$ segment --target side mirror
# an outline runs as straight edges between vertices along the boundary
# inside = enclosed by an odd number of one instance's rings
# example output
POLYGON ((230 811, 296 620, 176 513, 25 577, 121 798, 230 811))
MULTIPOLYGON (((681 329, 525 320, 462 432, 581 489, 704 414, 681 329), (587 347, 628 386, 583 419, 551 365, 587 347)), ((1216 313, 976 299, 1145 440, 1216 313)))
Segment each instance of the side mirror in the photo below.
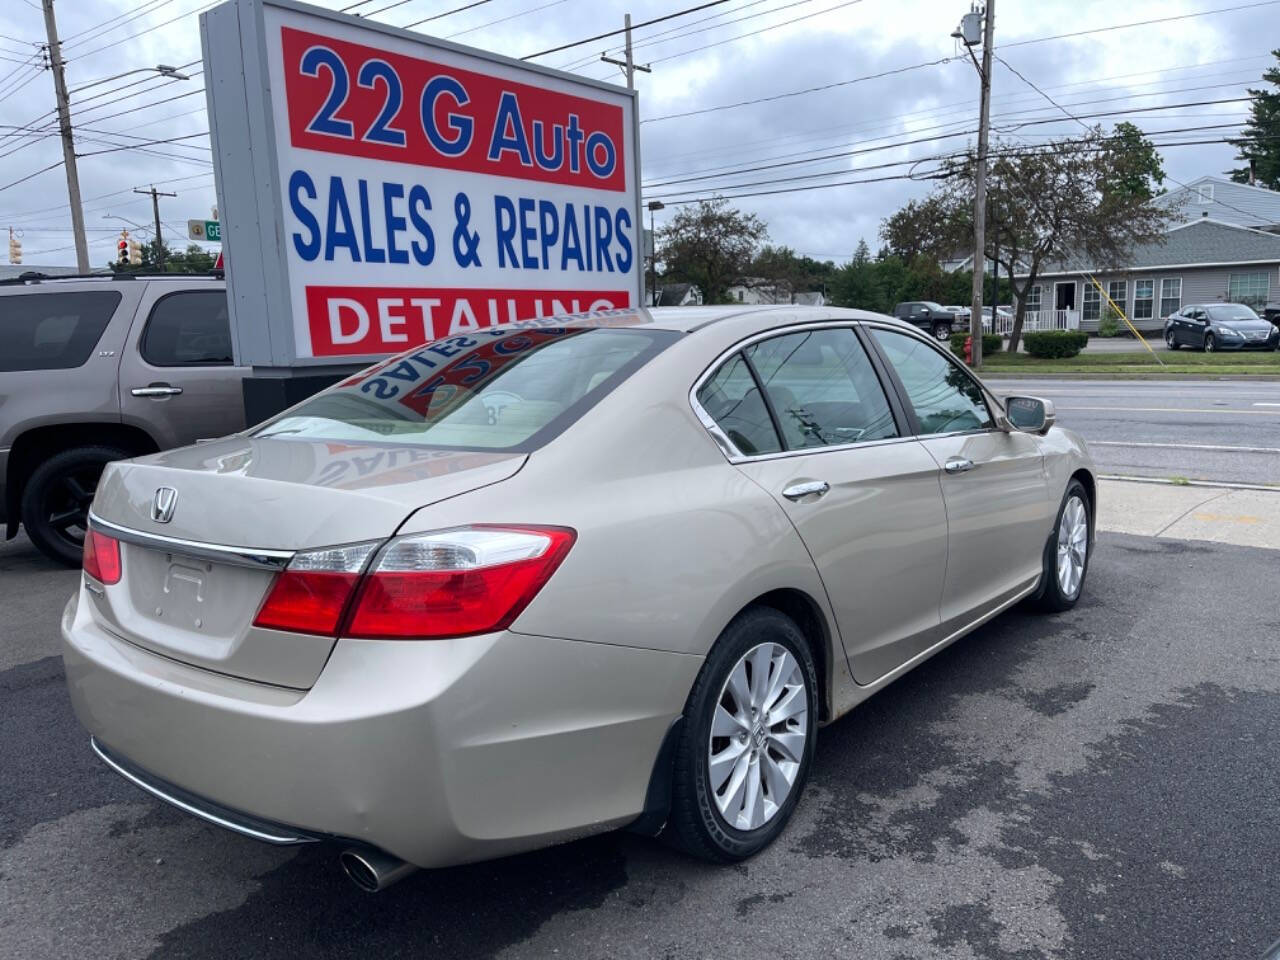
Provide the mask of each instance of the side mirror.
POLYGON ((1044 435, 1053 425, 1056 418, 1052 401, 1027 396, 1011 396, 1005 398, 1006 415, 1011 426, 1018 431, 1044 435))

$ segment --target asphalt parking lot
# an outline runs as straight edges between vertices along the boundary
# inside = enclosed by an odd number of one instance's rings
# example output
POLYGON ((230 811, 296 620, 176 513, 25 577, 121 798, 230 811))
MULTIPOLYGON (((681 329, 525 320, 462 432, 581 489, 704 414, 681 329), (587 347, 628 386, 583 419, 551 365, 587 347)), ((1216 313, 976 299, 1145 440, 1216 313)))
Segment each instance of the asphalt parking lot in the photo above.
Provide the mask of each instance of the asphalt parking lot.
POLYGON ((822 732, 811 787, 781 842, 745 865, 720 869, 693 862, 646 838, 617 833, 513 859, 416 875, 377 897, 361 894, 342 877, 329 848, 271 848, 231 835, 154 802, 98 764, 70 711, 55 642, 56 619, 77 574, 50 568, 23 539, 0 547, 0 606, 5 612, 0 667, 0 957, 191 957, 606 957, 1133 958, 1257 957, 1280 933, 1280 835, 1274 827, 1280 796, 1273 745, 1280 740, 1280 622, 1275 551, 1103 533, 1083 602, 1069 614, 1048 618, 1015 611, 996 619, 822 732))

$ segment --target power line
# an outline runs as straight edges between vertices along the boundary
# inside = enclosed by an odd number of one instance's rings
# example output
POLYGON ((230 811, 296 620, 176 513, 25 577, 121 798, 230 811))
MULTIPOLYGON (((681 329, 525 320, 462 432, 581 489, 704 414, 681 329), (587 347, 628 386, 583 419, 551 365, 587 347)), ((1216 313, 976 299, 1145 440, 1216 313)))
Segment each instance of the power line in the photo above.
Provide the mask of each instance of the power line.
MULTIPOLYGON (((564 44, 521 57, 520 60, 529 60, 611 37, 626 33, 626 28, 621 28, 592 36, 584 39, 564 44)), ((710 0, 708 2, 671 13, 632 25, 632 30, 663 22, 726 3, 729 0, 710 0)))
POLYGON ((1276 5, 1280 0, 1260 0, 1258 2, 1164 17, 1134 22, 1113 25, 1006 43, 1001 45, 1005 49, 1054 40, 1071 38, 1099 33, 1195 18, 1236 11, 1276 5))
POLYGON ((45 172, 47 172, 63 165, 63 161, 58 161, 20 178, 0 186, 0 192, 27 181, 45 172))
POLYGON ((445 39, 451 39, 534 13, 562 4, 568 0, 550 0, 550 2, 513 14, 506 16, 448 35, 445 39))
POLYGON ((719 40, 652 60, 653 64, 664 62, 675 59, 718 46, 755 36, 761 33, 795 24, 804 20, 823 15, 854 4, 862 2, 862 0, 844 0, 846 1, 823 10, 796 17, 782 23, 767 26, 736 36, 719 40))
POLYGON ((430 22, 483 5, 492 0, 475 0, 462 6, 430 16, 421 19, 408 24, 404 25, 403 29, 407 29, 419 26, 425 23, 430 22))
POLYGON ((116 46, 159 29, 183 19, 188 16, 194 16, 206 11, 217 5, 221 0, 212 0, 214 1, 147 28, 138 32, 89 50, 77 53, 76 59, 83 59, 91 55, 116 46))
MULTIPOLYGON (((169 138, 150 140, 138 144, 120 145, 107 149, 78 153, 77 157, 85 157, 128 150, 133 150, 148 146, 173 143, 198 137, 208 136, 208 130, 202 132, 169 138)), ((196 158, 184 158, 193 160, 196 158)))

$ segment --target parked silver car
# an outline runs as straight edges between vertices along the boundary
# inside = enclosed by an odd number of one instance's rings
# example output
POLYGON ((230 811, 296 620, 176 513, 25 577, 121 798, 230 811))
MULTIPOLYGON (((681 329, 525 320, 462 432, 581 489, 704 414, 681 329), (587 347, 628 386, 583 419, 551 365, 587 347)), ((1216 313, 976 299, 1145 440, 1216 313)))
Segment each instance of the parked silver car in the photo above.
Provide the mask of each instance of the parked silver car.
POLYGON ((629 825, 667 833, 693 854, 723 862, 751 856, 782 831, 803 789, 819 729, 962 635, 1024 598, 1063 611, 1080 598, 1089 562, 1097 495, 1092 464, 1082 441, 1054 424, 1051 405, 1029 397, 1000 400, 927 336, 891 318, 859 311, 792 307, 688 308, 557 318, 451 336, 380 363, 240 436, 108 466, 93 505, 82 586, 62 621, 67 682, 76 711, 105 762, 153 794, 236 831, 277 843, 338 839, 351 878, 374 890, 413 869, 495 857, 629 825))
POLYGON ((0 518, 7 540, 16 535, 21 521, 33 543, 48 556, 69 564, 79 564, 88 510, 101 470, 107 462, 228 434, 246 427, 241 382, 248 369, 233 366, 225 284, 220 277, 184 275, 150 276, 127 274, 59 279, 32 278, 0 282, 0 518))

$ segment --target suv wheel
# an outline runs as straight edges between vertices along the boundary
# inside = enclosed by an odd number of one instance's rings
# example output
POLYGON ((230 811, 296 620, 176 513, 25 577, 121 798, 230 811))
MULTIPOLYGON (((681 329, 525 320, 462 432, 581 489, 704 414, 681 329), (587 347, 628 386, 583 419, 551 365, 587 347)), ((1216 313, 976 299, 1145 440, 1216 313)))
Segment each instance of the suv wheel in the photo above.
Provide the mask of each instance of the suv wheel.
POLYGON ((47 556, 69 566, 80 565, 88 513, 101 474, 107 463, 131 456, 126 450, 104 446, 90 446, 70 449, 54 455, 37 467, 26 481, 20 504, 20 516, 28 535, 36 547, 47 556))
POLYGON ((784 828, 799 800, 814 752, 818 714, 816 671, 806 639, 791 618, 769 607, 745 611, 728 626, 710 652, 687 702, 683 727, 676 753, 671 816, 668 822, 668 836, 688 853, 715 862, 734 862, 754 855, 774 840, 784 828))
POLYGON ((939 321, 934 323, 932 330, 934 338, 939 341, 948 341, 952 332, 951 324, 939 321))

